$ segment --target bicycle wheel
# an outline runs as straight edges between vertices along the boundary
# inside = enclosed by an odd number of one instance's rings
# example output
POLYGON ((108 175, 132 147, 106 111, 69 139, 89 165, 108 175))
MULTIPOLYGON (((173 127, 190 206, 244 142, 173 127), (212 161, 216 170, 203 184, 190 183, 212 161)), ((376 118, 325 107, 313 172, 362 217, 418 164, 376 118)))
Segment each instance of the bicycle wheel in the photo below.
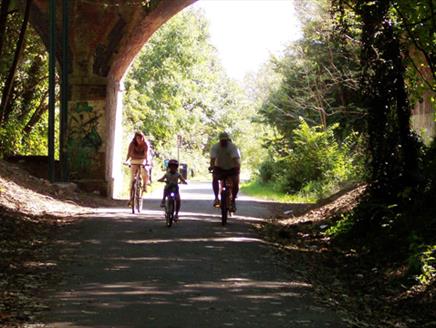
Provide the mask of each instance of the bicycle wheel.
POLYGON ((131 188, 130 197, 130 204, 132 212, 133 215, 135 212, 135 205, 136 185, 135 180, 132 184, 131 188))
POLYGON ((221 193, 221 207, 220 205, 221 211, 221 221, 222 225, 226 225, 227 221, 228 213, 228 192, 225 188, 221 193))
POLYGON ((135 208, 137 213, 141 213, 142 209, 142 199, 141 195, 137 195, 135 198, 135 208))
POLYGON ((233 198, 232 186, 228 186, 229 190, 227 192, 227 199, 226 203, 228 204, 227 209, 228 207, 228 216, 231 217, 233 213, 234 209, 233 198))
POLYGON ((140 179, 137 179, 136 183, 135 194, 135 206, 137 213, 140 213, 142 210, 143 201, 142 200, 142 184, 140 179))
POLYGON ((166 203, 166 223, 168 227, 171 227, 173 222, 174 216, 174 199, 170 197, 168 197, 166 203))

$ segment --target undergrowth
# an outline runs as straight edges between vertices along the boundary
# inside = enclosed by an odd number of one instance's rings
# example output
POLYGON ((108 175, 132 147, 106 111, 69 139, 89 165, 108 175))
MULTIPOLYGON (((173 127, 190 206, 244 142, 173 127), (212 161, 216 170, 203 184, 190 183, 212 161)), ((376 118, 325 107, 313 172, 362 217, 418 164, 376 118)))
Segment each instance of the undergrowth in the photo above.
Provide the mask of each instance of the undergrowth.
POLYGON ((400 278, 406 284, 410 287, 421 287, 425 288, 436 283, 436 226, 432 209, 418 215, 411 210, 405 213, 396 206, 387 206, 383 208, 378 208, 373 204, 363 202, 352 211, 337 217, 334 222, 323 234, 331 239, 332 243, 342 247, 361 249, 361 255, 367 258, 372 263, 382 263, 387 267, 403 267, 403 273, 400 278), (371 224, 364 229, 361 223, 361 215, 368 215, 371 212, 373 216, 371 224))

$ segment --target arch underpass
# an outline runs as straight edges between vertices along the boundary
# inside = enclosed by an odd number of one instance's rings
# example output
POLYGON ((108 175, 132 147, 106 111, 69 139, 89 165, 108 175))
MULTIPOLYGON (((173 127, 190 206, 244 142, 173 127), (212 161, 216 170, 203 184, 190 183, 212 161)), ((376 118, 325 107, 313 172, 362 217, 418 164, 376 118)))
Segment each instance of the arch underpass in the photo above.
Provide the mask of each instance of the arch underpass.
MULTIPOLYGON (((149 0, 145 1, 133 0, 69 0, 68 73, 68 108, 67 151, 69 162, 70 179, 88 190, 96 190, 113 197, 119 182, 117 178, 122 161, 121 146, 122 82, 127 70, 137 54, 156 30, 169 19, 196 0, 149 0)), ((44 43, 48 48, 49 40, 49 0, 32 0, 30 22, 41 36, 44 43)), ((61 31, 61 1, 57 1, 57 13, 56 30, 61 31)), ((57 62, 62 62, 60 32, 57 35, 57 62)), ((19 0, 19 4, 24 8, 26 0, 19 0)))

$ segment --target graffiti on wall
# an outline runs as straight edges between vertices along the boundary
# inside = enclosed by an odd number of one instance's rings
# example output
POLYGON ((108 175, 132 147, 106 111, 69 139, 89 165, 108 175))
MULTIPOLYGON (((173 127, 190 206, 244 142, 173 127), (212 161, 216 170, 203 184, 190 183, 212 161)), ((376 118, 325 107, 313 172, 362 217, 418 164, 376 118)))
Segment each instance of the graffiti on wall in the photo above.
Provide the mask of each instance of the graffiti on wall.
POLYGON ((95 167, 100 161, 100 149, 104 143, 100 132, 102 123, 103 111, 96 108, 88 102, 77 102, 70 113, 68 132, 68 150, 70 162, 70 173, 73 178, 82 178, 89 177, 90 173, 94 171, 95 167))

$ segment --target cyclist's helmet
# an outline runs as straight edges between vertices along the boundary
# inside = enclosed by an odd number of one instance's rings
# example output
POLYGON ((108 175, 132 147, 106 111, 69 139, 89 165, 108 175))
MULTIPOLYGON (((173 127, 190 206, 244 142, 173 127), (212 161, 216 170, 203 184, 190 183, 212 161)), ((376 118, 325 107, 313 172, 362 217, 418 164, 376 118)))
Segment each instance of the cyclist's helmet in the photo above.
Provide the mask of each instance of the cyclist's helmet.
POLYGON ((178 167, 179 165, 178 161, 174 159, 170 159, 172 160, 169 160, 168 165, 168 167, 173 166, 178 167))
POLYGON ((225 140, 230 140, 230 137, 228 133, 224 131, 224 132, 219 133, 219 139, 220 141, 225 140))

